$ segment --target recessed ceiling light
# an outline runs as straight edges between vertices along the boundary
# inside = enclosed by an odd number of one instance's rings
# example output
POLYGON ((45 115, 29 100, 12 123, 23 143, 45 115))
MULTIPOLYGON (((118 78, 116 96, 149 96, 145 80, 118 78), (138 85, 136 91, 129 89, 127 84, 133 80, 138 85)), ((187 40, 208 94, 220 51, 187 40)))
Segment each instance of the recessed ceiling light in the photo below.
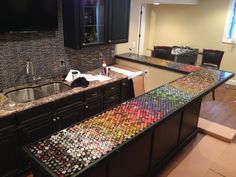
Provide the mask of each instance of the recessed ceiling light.
POLYGON ((156 5, 160 5, 160 3, 158 2, 152 4, 156 5))

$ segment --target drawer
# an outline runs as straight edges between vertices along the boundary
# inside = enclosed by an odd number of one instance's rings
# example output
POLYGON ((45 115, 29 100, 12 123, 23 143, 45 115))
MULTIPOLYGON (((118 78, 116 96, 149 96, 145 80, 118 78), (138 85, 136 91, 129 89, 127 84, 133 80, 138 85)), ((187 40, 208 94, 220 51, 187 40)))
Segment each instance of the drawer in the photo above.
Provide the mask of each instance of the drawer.
POLYGON ((107 109, 114 106, 118 105, 120 102, 120 95, 118 94, 115 95, 107 96, 104 98, 104 109, 107 109))
POLYGON ((51 106, 54 111, 56 110, 67 109, 67 107, 70 107, 77 104, 77 105, 82 104, 83 104, 83 95, 81 92, 80 94, 76 94, 62 99, 55 101, 57 102, 52 103, 52 105, 51 106))
POLYGON ((9 116, 8 117, 0 118, 0 129, 5 128, 8 126, 15 125, 16 125, 16 121, 15 117, 9 116))
POLYGON ((120 93, 120 81, 117 82, 113 83, 112 83, 105 86, 105 93, 106 95, 112 93, 116 92, 114 93, 120 93))
POLYGON ((98 87, 100 88, 96 88, 88 91, 84 93, 85 102, 86 101, 96 99, 98 99, 96 98, 103 95, 103 87, 98 87))
POLYGON ((119 103, 120 99, 120 94, 114 94, 116 95, 105 96, 104 100, 104 104, 112 103, 113 102, 117 102, 118 101, 119 103))
POLYGON ((37 121, 35 122, 42 120, 40 119, 48 118, 50 117, 52 112, 49 106, 47 105, 43 105, 43 106, 32 108, 23 112, 18 113, 16 116, 17 120, 20 125, 25 124, 32 124, 30 123, 37 121))

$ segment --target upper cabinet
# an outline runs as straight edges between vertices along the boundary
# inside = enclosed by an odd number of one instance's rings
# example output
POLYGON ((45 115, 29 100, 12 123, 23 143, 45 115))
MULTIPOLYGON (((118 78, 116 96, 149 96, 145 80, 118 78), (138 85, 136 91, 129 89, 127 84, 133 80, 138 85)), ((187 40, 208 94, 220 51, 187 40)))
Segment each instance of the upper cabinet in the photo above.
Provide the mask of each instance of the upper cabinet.
POLYGON ((109 3, 108 8, 109 14, 108 19, 109 17, 108 24, 108 43, 110 43, 115 44, 128 42, 129 28, 130 8, 130 0, 109 0, 109 3))
POLYGON ((105 19, 104 21, 105 15, 105 5, 104 0, 86 0, 88 1, 83 0, 82 2, 81 0, 81 24, 82 40, 82 44, 83 46, 95 44, 101 44, 105 43, 105 19))
POLYGON ((130 0, 63 0, 63 17, 64 39, 64 46, 72 48, 79 48, 92 45, 105 44, 110 43, 115 44, 128 42, 130 10, 130 0))

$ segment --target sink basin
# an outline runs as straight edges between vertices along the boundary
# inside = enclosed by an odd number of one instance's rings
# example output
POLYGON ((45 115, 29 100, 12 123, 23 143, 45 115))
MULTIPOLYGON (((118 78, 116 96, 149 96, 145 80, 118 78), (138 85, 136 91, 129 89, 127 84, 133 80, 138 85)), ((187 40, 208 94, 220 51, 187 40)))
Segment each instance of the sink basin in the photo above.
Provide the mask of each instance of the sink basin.
POLYGON ((47 97, 52 95, 57 94, 62 92, 67 91, 71 89, 71 87, 63 83, 57 82, 52 82, 54 83, 49 83, 36 86, 29 87, 18 89, 11 91, 5 93, 5 96, 8 97, 9 100, 18 103, 25 103, 40 99, 41 98, 47 97))

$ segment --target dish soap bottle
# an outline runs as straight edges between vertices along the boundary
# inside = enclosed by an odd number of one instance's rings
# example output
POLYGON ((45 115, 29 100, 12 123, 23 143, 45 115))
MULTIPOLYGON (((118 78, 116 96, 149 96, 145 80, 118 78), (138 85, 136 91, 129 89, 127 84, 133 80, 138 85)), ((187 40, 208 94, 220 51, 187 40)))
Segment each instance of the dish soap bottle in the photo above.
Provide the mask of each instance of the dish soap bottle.
POLYGON ((106 63, 103 59, 102 70, 102 75, 104 75, 108 76, 109 72, 108 74, 108 68, 106 63))

